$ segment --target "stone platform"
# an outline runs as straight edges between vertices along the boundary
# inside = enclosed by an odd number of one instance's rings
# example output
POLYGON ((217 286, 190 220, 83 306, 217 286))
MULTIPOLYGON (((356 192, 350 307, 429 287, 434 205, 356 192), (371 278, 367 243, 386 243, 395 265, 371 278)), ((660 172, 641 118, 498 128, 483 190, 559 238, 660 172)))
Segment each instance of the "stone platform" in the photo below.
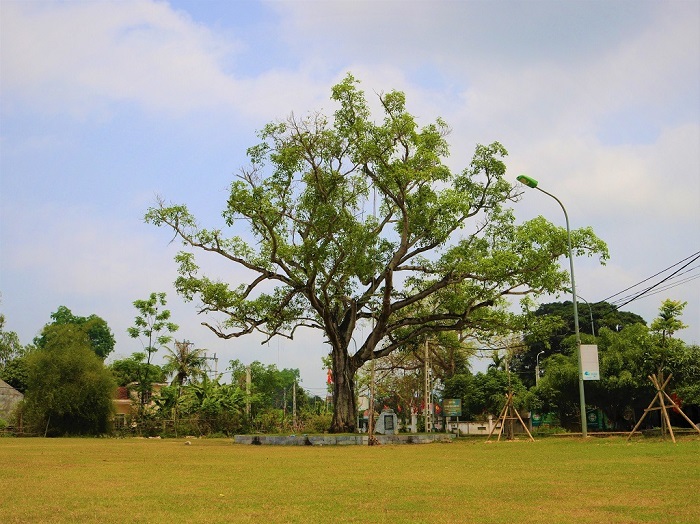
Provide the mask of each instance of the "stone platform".
MULTIPOLYGON (((289 436, 271 435, 235 435, 234 444, 257 445, 302 446, 361 445, 368 445, 369 435, 325 435, 293 435, 289 436)), ((451 442, 456 437, 452 434, 437 433, 433 434, 410 434, 388 435, 376 435, 377 442, 382 445, 411 444, 425 444, 437 442, 451 442)))

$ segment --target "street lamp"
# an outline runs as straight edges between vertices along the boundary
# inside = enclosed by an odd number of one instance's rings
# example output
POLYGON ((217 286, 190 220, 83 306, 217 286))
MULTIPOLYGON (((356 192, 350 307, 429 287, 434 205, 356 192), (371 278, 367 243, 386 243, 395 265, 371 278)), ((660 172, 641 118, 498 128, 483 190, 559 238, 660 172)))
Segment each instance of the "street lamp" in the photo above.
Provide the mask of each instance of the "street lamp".
MULTIPOLYGON (((591 304, 583 297, 581 295, 577 295, 577 299, 578 298, 584 301, 588 307, 589 311, 590 320, 591 326, 591 334, 595 337, 594 318, 593 320, 592 309, 591 304)), ((571 292, 571 290, 567 289, 567 291, 571 292)))
POLYGON ((539 359, 541 355, 545 353, 545 351, 541 351, 537 354, 536 359, 536 385, 538 385, 539 380, 540 376, 539 359))
POLYGON ((554 195, 538 187, 538 181, 525 175, 519 175, 517 180, 528 187, 536 189, 553 198, 560 206, 564 213, 566 223, 568 252, 570 265, 571 289, 573 300, 575 337, 576 341, 578 362, 579 382, 580 412, 583 439, 587 437, 587 424, 584 387, 582 362, 581 353, 581 341, 579 327, 577 300, 575 284, 573 256, 571 245, 571 238, 568 214, 562 202, 554 195))

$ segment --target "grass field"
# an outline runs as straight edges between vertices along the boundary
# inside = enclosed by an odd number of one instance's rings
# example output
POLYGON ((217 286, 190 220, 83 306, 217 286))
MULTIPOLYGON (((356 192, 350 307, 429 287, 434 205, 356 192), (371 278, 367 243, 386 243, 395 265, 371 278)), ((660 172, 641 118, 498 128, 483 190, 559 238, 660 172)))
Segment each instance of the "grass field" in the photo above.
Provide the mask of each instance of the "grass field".
POLYGON ((436 523, 565 523, 687 523, 700 522, 700 438, 684 437, 675 445, 668 441, 641 439, 627 443, 621 438, 579 440, 558 439, 489 443, 479 439, 443 444, 382 446, 280 447, 234 445, 230 440, 186 440, 100 439, 0 439, 0 523, 172 523, 277 522, 436 523))

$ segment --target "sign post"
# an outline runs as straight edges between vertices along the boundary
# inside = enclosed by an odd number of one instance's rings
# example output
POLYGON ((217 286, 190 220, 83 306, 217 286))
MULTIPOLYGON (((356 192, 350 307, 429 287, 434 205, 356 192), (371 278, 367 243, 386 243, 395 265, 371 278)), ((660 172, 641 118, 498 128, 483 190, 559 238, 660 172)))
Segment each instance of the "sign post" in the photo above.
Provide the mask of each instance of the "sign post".
MULTIPOLYGON (((448 433, 449 419, 453 416, 457 418, 457 422, 462 414, 461 405, 461 399, 443 399, 443 413, 446 418, 445 428, 448 433)), ((459 427, 457 423, 457 436, 459 436, 459 427)))

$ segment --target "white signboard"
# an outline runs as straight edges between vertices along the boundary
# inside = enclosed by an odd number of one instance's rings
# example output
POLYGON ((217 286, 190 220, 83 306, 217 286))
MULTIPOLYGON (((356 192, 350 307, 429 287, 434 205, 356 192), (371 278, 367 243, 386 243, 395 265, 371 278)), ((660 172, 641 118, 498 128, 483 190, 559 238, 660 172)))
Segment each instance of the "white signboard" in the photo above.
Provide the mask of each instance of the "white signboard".
POLYGON ((600 380, 598 353, 598 349, 597 345, 585 345, 581 344, 581 362, 582 366, 583 380, 600 380))

